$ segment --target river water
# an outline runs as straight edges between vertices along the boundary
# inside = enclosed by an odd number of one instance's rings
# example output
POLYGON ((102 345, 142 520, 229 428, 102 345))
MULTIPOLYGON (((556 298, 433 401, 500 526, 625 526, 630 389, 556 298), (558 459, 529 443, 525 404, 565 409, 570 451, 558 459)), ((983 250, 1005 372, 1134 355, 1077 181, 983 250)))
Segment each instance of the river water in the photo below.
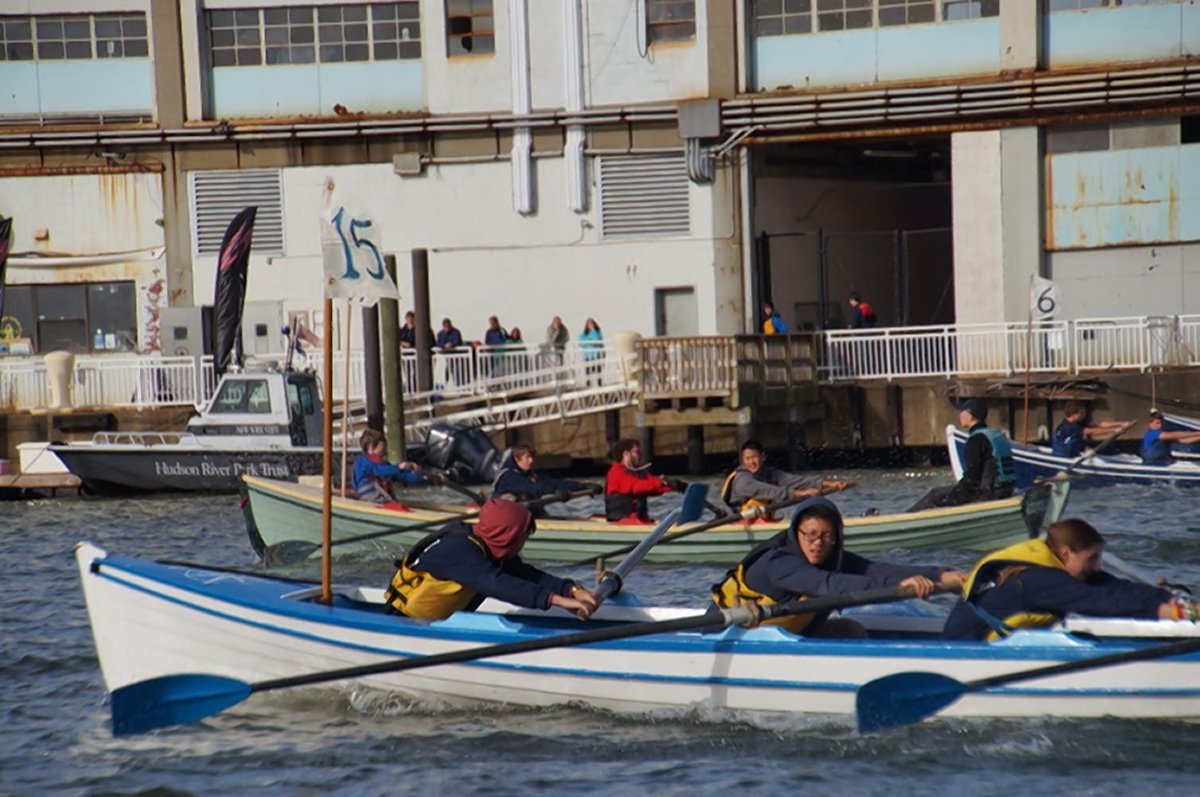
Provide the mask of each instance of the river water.
MULTIPOLYGON (((725 793, 880 796, 913 791, 977 795, 1200 795, 1200 723, 1158 721, 939 720, 879 736, 859 737, 850 717, 736 716, 703 708, 634 716, 581 709, 455 708, 378 692, 350 692, 334 688, 286 691, 256 697, 205 722, 131 738, 112 738, 107 703, 72 556, 74 543, 87 539, 117 554, 256 568, 235 496, 169 497, 136 499, 60 499, 0 503, 3 573, 0 583, 0 683, 4 720, 0 728, 0 795, 334 795, 578 793, 687 795, 725 793)), ((1110 549, 1131 562, 1200 587, 1200 492, 1124 487, 1075 492, 1067 514, 1087 518, 1107 535, 1110 549)), ((949 482, 949 470, 848 472, 829 476, 858 479, 860 487, 838 498, 846 515, 905 507, 933 484, 949 482)), ((698 606, 723 567, 639 568, 626 587, 653 602, 698 606)), ((335 565, 336 580, 384 584, 390 575, 390 561, 356 560, 335 565)), ((958 551, 893 552, 878 558, 968 567, 974 556, 958 551)), ((587 569, 558 569, 584 580, 587 569)))

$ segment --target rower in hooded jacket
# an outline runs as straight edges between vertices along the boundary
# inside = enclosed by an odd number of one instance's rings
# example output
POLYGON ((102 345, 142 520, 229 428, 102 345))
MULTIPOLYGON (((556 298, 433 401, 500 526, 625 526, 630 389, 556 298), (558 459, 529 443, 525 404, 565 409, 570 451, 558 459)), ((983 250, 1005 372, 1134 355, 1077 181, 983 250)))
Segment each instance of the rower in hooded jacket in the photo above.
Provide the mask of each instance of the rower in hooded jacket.
POLYGON ((556 577, 522 561, 518 554, 536 528, 534 519, 525 505, 500 499, 490 499, 485 504, 474 527, 457 519, 418 542, 404 557, 387 590, 385 601, 390 608, 413 619, 441 620, 460 610, 472 611, 489 597, 526 607, 545 610, 555 606, 586 616, 596 609, 598 601, 592 592, 573 581, 556 577))
MULTIPOLYGON (((890 564, 873 561, 844 549, 844 527, 842 517, 836 506, 824 497, 810 498, 798 506, 789 527, 753 550, 712 589, 716 607, 731 608, 750 602, 767 605, 798 599, 840 595, 888 587, 911 587, 917 597, 926 597, 933 592, 935 584, 956 587, 963 583, 964 573, 936 567, 890 564)), ((768 622, 809 637, 863 638, 867 634, 860 624, 845 618, 830 619, 826 612, 786 617, 768 622)))

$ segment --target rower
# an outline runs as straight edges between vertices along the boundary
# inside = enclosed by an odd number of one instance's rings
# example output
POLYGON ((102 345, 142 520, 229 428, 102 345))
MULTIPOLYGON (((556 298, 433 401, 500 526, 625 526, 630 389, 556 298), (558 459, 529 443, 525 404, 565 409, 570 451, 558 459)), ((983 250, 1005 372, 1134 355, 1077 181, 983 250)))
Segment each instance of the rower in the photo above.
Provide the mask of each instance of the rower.
POLYGON ((648 512, 648 497, 661 495, 673 492, 683 492, 687 487, 686 483, 680 480, 662 478, 649 472, 650 464, 641 462, 641 445, 634 439, 627 438, 616 441, 611 450, 612 465, 606 477, 605 488, 605 506, 607 520, 611 522, 642 523, 652 522, 648 512))
MULTIPOLYGON (((793 600, 846 594, 894 586, 911 588, 916 597, 926 597, 932 593, 936 584, 957 588, 963 583, 964 573, 943 568, 911 565, 894 565, 870 560, 844 549, 844 527, 841 514, 833 503, 822 497, 807 500, 798 506, 789 527, 753 550, 713 588, 714 607, 731 608, 750 602, 767 605, 793 600)), ((792 632, 815 637, 864 638, 867 632, 858 622, 844 618, 830 619, 828 612, 785 617, 773 622, 792 632)))
POLYGON ((387 459, 387 442, 384 433, 376 429, 368 428, 361 433, 360 442, 363 453, 356 458, 354 469, 354 482, 356 497, 360 500, 377 503, 388 503, 393 501, 392 486, 397 483, 403 486, 434 483, 443 484, 448 480, 444 475, 428 476, 421 474, 419 466, 412 462, 390 463, 387 459))
POLYGON ((386 593, 385 602, 393 610, 413 619, 441 620, 460 610, 472 611, 488 597, 530 608, 547 609, 557 606, 585 617, 597 608, 598 600, 592 592, 573 581, 556 577, 522 561, 518 554, 536 528, 534 518, 526 507, 518 503, 494 498, 487 501, 473 527, 458 519, 418 542, 401 561, 386 593))
POLYGON ((1081 519, 1067 519, 1050 525, 1045 538, 1025 541, 986 555, 977 564, 963 586, 963 596, 948 616, 943 632, 949 639, 999 639, 1019 628, 1045 627, 1059 622, 1068 612, 1094 616, 1198 620, 1197 604, 1158 587, 1120 579, 1102 570, 1104 538, 1095 528, 1081 519))
POLYGON ((737 512, 795 499, 819 496, 824 492, 841 491, 851 486, 849 482, 828 480, 818 476, 804 476, 790 473, 767 465, 764 447, 759 441, 751 439, 743 443, 739 451, 739 466, 727 476, 721 491, 721 498, 737 512))

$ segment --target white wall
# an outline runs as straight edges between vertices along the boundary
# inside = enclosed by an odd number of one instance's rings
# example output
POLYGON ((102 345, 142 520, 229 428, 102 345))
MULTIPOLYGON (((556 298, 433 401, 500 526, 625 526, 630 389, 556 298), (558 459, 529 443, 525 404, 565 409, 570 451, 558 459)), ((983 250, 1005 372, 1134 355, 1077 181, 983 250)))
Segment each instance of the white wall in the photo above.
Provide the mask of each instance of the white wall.
POLYGON ((954 232, 956 317, 960 323, 1026 321, 1029 311, 1030 277, 1039 272, 1042 247, 1038 128, 1012 128, 999 130, 952 134, 953 212, 954 232))
MULTIPOLYGON (((62 175, 0 178, 0 216, 13 217, 12 255, 30 252, 76 255, 112 253, 162 247, 164 243, 162 220, 162 177, 157 173, 130 174, 62 175), (50 236, 42 242, 34 239, 35 230, 46 229, 50 236)), ((139 348, 156 346, 157 310, 168 305, 169 288, 162 259, 82 267, 19 267, 10 262, 6 277, 8 284, 34 284, 135 281, 138 295, 139 348)))
MULTIPOLYGON (((506 162, 431 166, 421 178, 399 178, 387 164, 284 169, 285 255, 251 258, 247 301, 280 301, 285 311, 317 309, 321 302, 321 271, 318 217, 323 179, 328 174, 378 216, 384 251, 397 254, 402 312, 412 306, 410 255, 412 248, 429 249, 432 314, 435 328, 443 316, 451 317, 467 339, 482 339, 488 315, 497 314, 506 327, 519 325, 527 342, 540 342, 552 315, 561 315, 575 336, 588 316, 594 316, 606 334, 628 328, 650 336, 654 331, 654 288, 695 286, 702 334, 737 332, 741 309, 741 275, 738 263, 732 175, 722 170, 713 186, 690 185, 691 236, 608 241, 600 239, 597 209, 579 216, 567 208, 562 158, 535 161, 540 200, 537 215, 521 216, 511 209, 511 166, 506 162)), ((215 270, 215 256, 197 258, 193 269, 197 302, 210 303, 215 270)))
POLYGON ((1058 287, 1060 319, 1200 313, 1200 244, 1113 248, 1047 253, 1049 274, 1058 287))

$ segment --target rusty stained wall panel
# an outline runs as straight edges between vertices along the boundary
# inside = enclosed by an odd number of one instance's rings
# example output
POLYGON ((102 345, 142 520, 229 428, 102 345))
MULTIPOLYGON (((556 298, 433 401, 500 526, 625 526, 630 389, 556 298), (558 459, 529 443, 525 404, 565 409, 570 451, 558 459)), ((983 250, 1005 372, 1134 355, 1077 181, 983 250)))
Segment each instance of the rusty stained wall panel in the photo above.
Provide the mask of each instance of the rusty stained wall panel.
POLYGON ((1048 157, 1047 188, 1049 199, 1046 248, 1050 251, 1200 240, 1200 144, 1126 150, 1061 154, 1048 157))

